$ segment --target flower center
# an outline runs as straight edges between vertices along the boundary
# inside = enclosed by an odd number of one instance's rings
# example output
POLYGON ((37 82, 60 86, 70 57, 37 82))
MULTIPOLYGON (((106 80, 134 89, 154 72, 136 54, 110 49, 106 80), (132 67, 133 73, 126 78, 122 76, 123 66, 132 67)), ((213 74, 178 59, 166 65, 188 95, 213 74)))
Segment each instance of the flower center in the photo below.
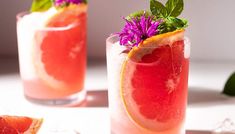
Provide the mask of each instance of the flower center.
POLYGON ((141 37, 142 40, 144 40, 148 38, 148 35, 147 34, 143 34, 141 37))

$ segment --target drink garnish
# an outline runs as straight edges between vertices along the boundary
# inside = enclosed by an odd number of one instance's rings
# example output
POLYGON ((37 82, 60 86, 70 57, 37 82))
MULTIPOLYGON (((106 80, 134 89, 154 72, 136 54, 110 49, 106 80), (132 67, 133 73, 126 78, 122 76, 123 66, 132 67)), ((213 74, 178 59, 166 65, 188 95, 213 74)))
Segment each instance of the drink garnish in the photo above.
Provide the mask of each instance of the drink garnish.
POLYGON ((121 32, 118 33, 118 34, 120 38, 120 45, 128 46, 129 47, 133 47, 137 46, 143 41, 153 36, 166 33, 184 29, 188 26, 188 24, 187 20, 178 18, 178 16, 182 13, 184 5, 184 4, 183 0, 168 0, 165 5, 156 0, 150 0, 150 11, 139 11, 135 12, 124 18, 125 22, 126 22, 124 27, 121 32))
POLYGON ((50 8, 54 6, 58 8, 61 8, 66 7, 72 4, 76 4, 77 5, 82 3, 87 4, 87 0, 33 0, 33 1, 30 11, 33 12, 39 12, 46 11, 50 8))

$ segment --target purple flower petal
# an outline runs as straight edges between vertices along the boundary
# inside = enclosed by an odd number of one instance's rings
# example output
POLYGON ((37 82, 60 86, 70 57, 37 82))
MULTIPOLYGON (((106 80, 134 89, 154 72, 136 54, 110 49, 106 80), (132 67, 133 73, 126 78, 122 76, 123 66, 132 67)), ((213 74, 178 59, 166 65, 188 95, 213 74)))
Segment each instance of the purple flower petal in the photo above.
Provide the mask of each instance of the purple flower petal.
POLYGON ((148 16, 147 18, 145 14, 144 14, 139 18, 131 18, 131 20, 126 20, 128 19, 122 18, 124 19, 126 23, 124 27, 120 33, 118 33, 118 34, 120 38, 120 45, 130 46, 135 47, 133 46, 138 46, 140 42, 141 42, 146 39, 157 34, 159 34, 158 33, 157 29, 160 23, 159 21, 154 21, 153 18, 155 17, 151 16, 148 16))

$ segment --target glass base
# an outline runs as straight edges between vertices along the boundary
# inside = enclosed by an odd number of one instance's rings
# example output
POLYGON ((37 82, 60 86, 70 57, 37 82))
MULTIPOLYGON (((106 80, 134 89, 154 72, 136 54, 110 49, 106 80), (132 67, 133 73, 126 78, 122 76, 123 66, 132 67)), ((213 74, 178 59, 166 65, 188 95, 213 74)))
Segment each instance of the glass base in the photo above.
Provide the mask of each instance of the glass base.
POLYGON ((33 98, 29 96, 28 97, 25 93, 25 98, 29 101, 33 103, 40 104, 40 105, 57 106, 77 106, 81 105, 85 102, 86 98, 86 90, 82 90, 82 91, 72 95, 71 96, 67 96, 63 98, 55 99, 43 99, 33 98))

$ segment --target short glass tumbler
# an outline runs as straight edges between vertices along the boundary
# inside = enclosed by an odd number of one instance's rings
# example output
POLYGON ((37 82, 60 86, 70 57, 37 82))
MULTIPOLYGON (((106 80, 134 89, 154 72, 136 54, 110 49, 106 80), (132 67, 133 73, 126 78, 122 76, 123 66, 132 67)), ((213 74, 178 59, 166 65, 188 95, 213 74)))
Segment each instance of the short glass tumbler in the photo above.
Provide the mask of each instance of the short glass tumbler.
POLYGON ((183 39, 175 41, 171 44, 164 44, 156 45, 159 47, 135 47, 131 49, 128 48, 119 44, 119 37, 116 35, 112 35, 106 40, 108 77, 109 106, 111 119, 111 128, 112 134, 185 134, 184 124, 187 104, 188 79, 190 48, 190 43, 188 39, 183 36, 183 39))
MULTIPOLYGON (((24 94, 27 99, 32 102, 39 103, 45 105, 52 105, 65 106, 78 105, 85 101, 86 96, 86 92, 84 89, 84 85, 86 66, 86 30, 87 13, 85 12, 77 17, 77 20, 72 23, 65 26, 60 26, 38 27, 37 28, 38 24, 34 24, 36 20, 33 20, 29 17, 32 13, 21 13, 17 15, 17 26, 18 48, 20 69, 20 73, 23 84, 24 90, 24 94)), ((41 21, 39 16, 38 18, 34 17, 34 19, 38 19, 38 21, 41 21)), ((33 13, 36 15, 41 13, 33 13)), ((62 21, 57 24, 63 23, 62 21)))

